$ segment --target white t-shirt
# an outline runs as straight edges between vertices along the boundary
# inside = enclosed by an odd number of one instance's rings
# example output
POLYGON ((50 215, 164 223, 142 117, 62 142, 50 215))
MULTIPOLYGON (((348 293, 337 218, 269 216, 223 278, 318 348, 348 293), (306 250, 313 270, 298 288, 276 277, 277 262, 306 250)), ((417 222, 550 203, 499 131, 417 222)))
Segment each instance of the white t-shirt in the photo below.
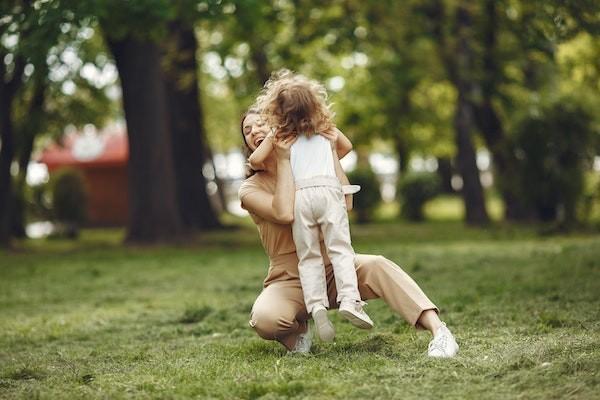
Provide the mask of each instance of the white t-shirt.
POLYGON ((293 174, 295 181, 320 176, 336 176, 335 171, 331 146, 329 140, 318 134, 314 134, 309 138, 304 135, 299 135, 295 143, 291 146, 290 153, 290 161, 293 174))

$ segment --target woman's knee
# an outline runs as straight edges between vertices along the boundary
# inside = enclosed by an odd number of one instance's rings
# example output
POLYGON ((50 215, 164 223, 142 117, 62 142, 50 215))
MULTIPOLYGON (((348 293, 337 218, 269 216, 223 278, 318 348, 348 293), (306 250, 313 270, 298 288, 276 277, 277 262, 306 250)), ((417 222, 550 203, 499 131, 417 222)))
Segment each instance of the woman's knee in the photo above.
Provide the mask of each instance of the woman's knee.
POLYGON ((383 256, 379 255, 361 255, 357 257, 357 264, 358 269, 363 270, 359 272, 369 274, 374 272, 378 272, 389 268, 390 263, 388 259, 383 256))
POLYGON ((286 331, 292 329, 295 323, 294 316, 279 313, 275 310, 271 309, 256 309, 251 312, 251 317, 249 324, 257 333, 261 337, 268 340, 273 340, 284 335, 286 331))

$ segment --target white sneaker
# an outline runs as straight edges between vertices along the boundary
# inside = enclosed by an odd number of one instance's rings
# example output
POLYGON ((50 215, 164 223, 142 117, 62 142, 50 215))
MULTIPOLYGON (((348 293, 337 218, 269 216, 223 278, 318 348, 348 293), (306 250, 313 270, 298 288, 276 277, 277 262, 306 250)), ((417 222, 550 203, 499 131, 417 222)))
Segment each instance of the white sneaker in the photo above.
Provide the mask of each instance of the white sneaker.
POLYGON ((459 350, 459 347, 454 337, 448 328, 447 328, 445 323, 442 323, 442 326, 439 327, 435 333, 433 338, 430 342, 428 348, 428 356, 438 358, 450 358, 455 356, 459 350))
POLYGON ((299 354, 306 354, 310 353, 310 351, 312 344, 312 333, 309 326, 306 332, 299 335, 296 344, 290 353, 299 354))
POLYGON ((335 337, 335 329, 332 323, 328 318, 327 314, 327 310, 324 308, 319 308, 312 311, 312 316, 314 321, 317 334, 322 341, 327 342, 331 342, 335 337))
POLYGON ((372 320, 370 318, 364 311, 362 307, 363 304, 367 304, 359 300, 349 300, 345 299, 341 301, 339 308, 339 313, 351 322, 355 326, 362 329, 371 329, 374 325, 372 320))

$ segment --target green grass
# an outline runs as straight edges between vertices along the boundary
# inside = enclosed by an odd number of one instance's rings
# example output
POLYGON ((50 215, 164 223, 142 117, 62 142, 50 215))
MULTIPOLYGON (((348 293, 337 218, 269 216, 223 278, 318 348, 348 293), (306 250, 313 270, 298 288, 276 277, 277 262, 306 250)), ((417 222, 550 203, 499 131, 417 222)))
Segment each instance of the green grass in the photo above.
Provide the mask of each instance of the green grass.
POLYGON ((261 287, 267 262, 252 226, 205 236, 192 245, 177 247, 121 248, 121 231, 86 231, 80 242, 52 241, 24 242, 12 253, 0 253, 0 398, 96 398, 353 398, 360 399, 419 398, 600 398, 600 237, 581 235, 539 237, 535 230, 502 226, 479 230, 464 228, 460 223, 438 222, 420 225, 392 223, 352 227, 356 251, 383 254, 401 264, 441 308, 442 316, 455 333, 462 349, 457 358, 449 360, 433 360, 425 357, 429 334, 413 330, 380 301, 371 301, 367 309, 377 325, 371 332, 358 331, 332 314, 338 333, 335 345, 316 343, 310 356, 289 356, 278 344, 261 340, 247 325, 248 312, 261 287))
MULTIPOLYGON (((463 221, 465 212, 463 200, 457 195, 440 195, 426 203, 424 207, 424 214, 427 220, 434 221, 463 221)), ((399 203, 395 201, 394 202, 384 203, 377 209, 375 216, 378 221, 386 221, 395 219, 399 216, 400 207, 399 203)), ((486 205, 491 220, 496 221, 501 221, 503 214, 503 204, 500 198, 490 193, 487 197, 486 205)))

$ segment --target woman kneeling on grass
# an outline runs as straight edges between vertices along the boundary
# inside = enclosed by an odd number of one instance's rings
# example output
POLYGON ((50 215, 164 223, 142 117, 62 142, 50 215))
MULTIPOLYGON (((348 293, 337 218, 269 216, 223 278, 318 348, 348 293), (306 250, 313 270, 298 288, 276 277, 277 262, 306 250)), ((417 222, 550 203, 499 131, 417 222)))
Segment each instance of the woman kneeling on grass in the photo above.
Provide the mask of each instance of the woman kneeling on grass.
MULTIPOLYGON (((248 210, 253 220, 257 225, 262 243, 271 261, 263 290, 252 307, 250 324, 263 339, 276 340, 293 352, 306 353, 310 351, 311 338, 308 326, 309 315, 306 309, 298 269, 298 258, 294 244, 291 224, 294 217, 294 201, 296 189, 290 163, 290 148, 295 140, 294 136, 273 136, 257 110, 250 110, 243 117, 241 123, 242 135, 247 153, 251 154, 268 135, 273 144, 273 150, 264 161, 261 170, 255 172, 243 182, 238 193, 243 207, 248 210)), ((382 256, 356 254, 355 266, 360 296, 364 300, 381 298, 395 311, 415 327, 428 329, 434 336, 429 345, 428 355, 432 357, 453 357, 459 349, 452 334, 438 316, 438 310, 418 286, 399 266, 382 256)), ((325 266, 329 309, 338 308, 333 269, 322 241, 321 252, 325 266)), ((350 151, 351 146, 345 137, 338 131, 337 152, 341 158, 350 151)))

